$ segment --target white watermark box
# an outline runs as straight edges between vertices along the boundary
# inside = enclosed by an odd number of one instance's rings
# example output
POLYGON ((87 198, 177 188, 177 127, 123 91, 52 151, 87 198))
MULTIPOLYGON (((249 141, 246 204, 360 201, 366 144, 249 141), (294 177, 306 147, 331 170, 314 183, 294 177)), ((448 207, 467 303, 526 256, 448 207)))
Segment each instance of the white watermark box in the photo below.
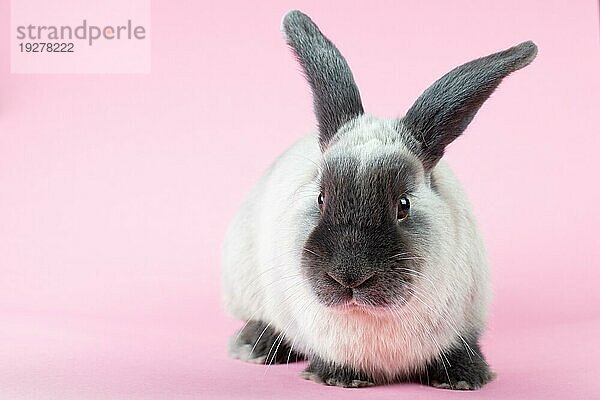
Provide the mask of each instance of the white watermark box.
POLYGON ((11 0, 11 73, 149 73, 151 64, 150 52, 150 0, 57 0, 53 1, 41 0, 11 0))

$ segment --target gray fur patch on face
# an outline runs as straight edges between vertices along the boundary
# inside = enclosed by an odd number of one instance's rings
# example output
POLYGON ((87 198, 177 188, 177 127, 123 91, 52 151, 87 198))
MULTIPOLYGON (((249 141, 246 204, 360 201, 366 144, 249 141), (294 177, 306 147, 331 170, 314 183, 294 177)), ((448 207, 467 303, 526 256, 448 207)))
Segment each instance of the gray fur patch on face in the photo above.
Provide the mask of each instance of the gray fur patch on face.
POLYGON ((321 178, 321 188, 324 198, 323 214, 333 225, 350 225, 363 227, 380 226, 391 220, 396 222, 397 204, 402 196, 410 193, 416 189, 419 167, 399 154, 386 154, 375 158, 361 159, 355 156, 347 156, 343 155, 326 158, 326 166, 321 178))
MULTIPOLYGON (((304 272, 319 300, 327 306, 342 306, 353 301, 363 306, 386 307, 402 304, 409 298, 408 288, 422 269, 422 240, 427 236, 429 225, 427 217, 416 208, 411 208, 407 217, 399 222, 398 211, 400 198, 414 199, 413 194, 423 182, 423 167, 398 141, 396 133, 392 142, 383 147, 387 151, 382 151, 380 140, 367 135, 364 140, 360 140, 360 131, 354 130, 335 142, 325 157, 325 163, 321 177, 321 188, 323 199, 319 221, 306 242, 303 257, 304 272), (343 152, 335 150, 344 145, 343 152), (346 147, 350 139, 352 144, 346 147)), ((381 136, 384 141, 389 136, 381 136)))

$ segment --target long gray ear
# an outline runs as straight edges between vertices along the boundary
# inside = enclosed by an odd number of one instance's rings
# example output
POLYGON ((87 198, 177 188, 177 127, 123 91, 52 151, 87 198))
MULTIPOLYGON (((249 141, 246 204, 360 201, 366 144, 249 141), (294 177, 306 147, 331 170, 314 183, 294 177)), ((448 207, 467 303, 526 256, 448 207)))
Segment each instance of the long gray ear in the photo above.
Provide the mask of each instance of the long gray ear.
POLYGON ((537 53, 537 47, 533 42, 529 41, 503 51, 471 61, 454 69, 438 80, 419 97, 402 120, 404 124, 420 144, 419 155, 426 169, 429 170, 434 167, 444 153, 445 147, 460 135, 466 128, 482 105, 500 83, 502 79, 511 73, 528 65, 535 57, 537 53))
POLYGON ((332 42, 325 37, 309 17, 297 10, 292 10, 283 18, 283 30, 288 44, 293 50, 304 71, 313 93, 314 107, 320 133, 320 142, 322 150, 326 148, 330 140, 343 124, 364 113, 359 92, 347 62, 332 42))

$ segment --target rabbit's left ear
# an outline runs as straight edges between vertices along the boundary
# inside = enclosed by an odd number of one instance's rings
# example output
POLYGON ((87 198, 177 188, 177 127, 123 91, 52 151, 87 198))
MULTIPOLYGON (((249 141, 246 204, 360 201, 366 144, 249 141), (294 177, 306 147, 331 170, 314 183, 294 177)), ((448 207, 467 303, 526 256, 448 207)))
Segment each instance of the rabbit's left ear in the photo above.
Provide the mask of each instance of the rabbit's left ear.
POLYGON ((287 42, 294 52, 304 71, 313 93, 314 108, 319 128, 321 150, 325 149, 331 139, 343 124, 364 113, 359 91, 346 61, 334 44, 324 36, 316 25, 309 17, 298 10, 289 12, 283 19, 283 29, 287 42))
POLYGON ((511 73, 528 65, 535 57, 537 53, 537 47, 533 42, 528 41, 503 51, 471 61, 458 67, 446 74, 425 91, 416 101, 401 121, 419 143, 420 147, 417 152, 427 170, 431 170, 443 155, 446 146, 459 136, 466 128, 482 105, 505 77, 511 73))

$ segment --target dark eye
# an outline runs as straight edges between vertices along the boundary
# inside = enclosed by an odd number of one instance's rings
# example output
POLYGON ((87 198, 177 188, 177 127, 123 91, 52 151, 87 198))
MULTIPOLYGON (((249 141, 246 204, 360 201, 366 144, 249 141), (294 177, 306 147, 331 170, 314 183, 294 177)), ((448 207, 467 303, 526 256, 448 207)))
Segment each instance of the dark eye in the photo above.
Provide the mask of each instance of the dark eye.
POLYGON ((318 203, 320 207, 324 204, 324 198, 323 193, 320 193, 318 197, 318 203))
POLYGON ((410 203, 407 197, 403 196, 402 198, 401 196, 398 206, 397 215, 397 219, 400 221, 405 219, 408 215, 410 207, 410 203))

